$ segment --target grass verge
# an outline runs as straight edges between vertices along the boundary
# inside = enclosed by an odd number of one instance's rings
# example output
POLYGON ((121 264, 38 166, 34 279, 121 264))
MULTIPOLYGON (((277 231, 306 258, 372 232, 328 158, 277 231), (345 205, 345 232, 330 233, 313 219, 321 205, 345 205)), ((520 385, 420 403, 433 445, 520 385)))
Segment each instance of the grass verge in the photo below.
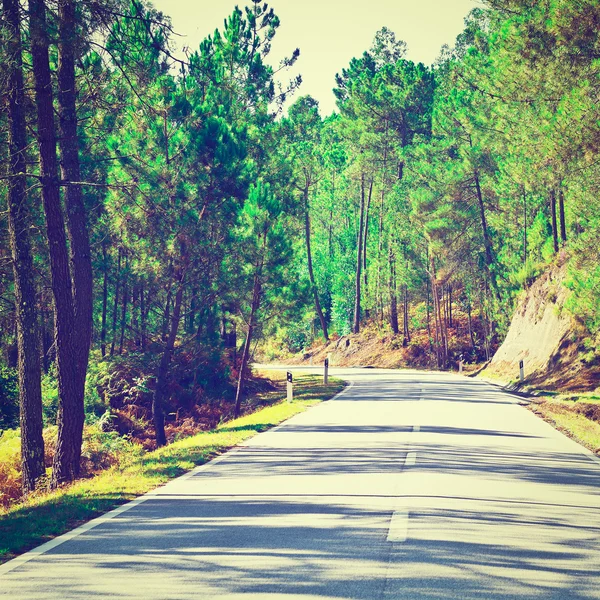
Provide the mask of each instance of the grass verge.
POLYGON ((155 451, 125 458, 115 467, 109 469, 92 478, 78 481, 55 491, 31 495, 23 502, 0 513, 0 564, 79 525, 155 488, 228 450, 253 436, 274 426, 341 391, 346 386, 342 380, 332 378, 326 387, 317 376, 304 375, 295 378, 294 389, 294 400, 291 404, 283 400, 284 394, 282 389, 268 394, 261 401, 269 406, 235 420, 224 423, 214 430, 185 438, 155 451))
POLYGON ((572 395, 542 396, 529 406, 532 411, 563 433, 594 452, 600 455, 600 402, 597 395, 586 394, 576 396, 572 395))

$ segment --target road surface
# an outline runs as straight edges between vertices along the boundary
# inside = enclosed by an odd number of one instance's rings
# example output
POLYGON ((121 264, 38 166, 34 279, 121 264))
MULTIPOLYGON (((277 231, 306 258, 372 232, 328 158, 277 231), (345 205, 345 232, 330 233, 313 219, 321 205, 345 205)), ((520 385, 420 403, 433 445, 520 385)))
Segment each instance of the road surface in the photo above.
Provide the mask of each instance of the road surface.
POLYGON ((247 442, 241 447, 94 523, 92 528, 66 536, 42 553, 25 555, 0 567, 0 597, 47 599, 101 598, 186 599, 238 598, 307 600, 362 599, 581 599, 600 598, 600 466, 591 455, 518 404, 518 399, 482 382, 453 375, 367 369, 332 370, 354 383, 342 394, 247 442))

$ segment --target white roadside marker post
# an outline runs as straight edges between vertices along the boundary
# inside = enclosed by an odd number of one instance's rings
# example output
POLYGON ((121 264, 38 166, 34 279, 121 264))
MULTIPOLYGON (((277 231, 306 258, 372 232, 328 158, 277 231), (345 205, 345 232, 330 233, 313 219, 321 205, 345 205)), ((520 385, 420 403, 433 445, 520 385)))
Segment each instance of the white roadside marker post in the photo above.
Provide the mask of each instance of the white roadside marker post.
POLYGON ((329 360, 327 357, 324 362, 324 376, 323 381, 324 385, 327 385, 328 383, 328 376, 329 360))
POLYGON ((462 374, 463 372, 463 359, 459 360, 459 374, 462 374))
POLYGON ((524 361, 522 360, 521 359, 519 364, 520 372, 520 382, 522 383, 524 380, 524 361))
POLYGON ((288 371, 287 374, 287 401, 292 403, 293 399, 293 378, 292 373, 288 371))

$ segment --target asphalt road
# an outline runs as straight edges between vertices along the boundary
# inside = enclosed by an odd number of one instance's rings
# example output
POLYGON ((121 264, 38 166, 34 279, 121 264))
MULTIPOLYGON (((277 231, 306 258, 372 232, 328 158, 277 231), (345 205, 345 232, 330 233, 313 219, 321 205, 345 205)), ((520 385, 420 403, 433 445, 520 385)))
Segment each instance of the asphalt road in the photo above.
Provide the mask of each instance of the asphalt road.
POLYGON ((518 400, 485 383, 450 375, 364 369, 333 370, 354 383, 342 395, 250 440, 242 447, 102 519, 54 543, 42 553, 25 555, 0 567, 0 596, 16 599, 128 598, 161 599, 255 598, 260 599, 462 599, 530 598, 572 600, 600 598, 600 466, 591 455, 518 404, 518 400))

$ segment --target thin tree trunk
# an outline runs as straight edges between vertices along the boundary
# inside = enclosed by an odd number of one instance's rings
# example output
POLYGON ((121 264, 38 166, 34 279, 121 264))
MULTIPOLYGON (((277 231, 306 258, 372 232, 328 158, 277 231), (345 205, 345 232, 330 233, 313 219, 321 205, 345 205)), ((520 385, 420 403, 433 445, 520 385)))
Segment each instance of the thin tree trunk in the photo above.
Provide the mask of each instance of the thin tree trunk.
POLYGON ((559 207, 560 225, 561 239, 563 246, 567 242, 566 221, 565 213, 564 192, 562 187, 559 192, 559 207))
POLYGON ((328 229, 328 254, 331 260, 333 257, 333 209, 335 205, 335 168, 332 173, 332 198, 330 210, 330 215, 328 229))
POLYGON ((438 362, 438 368, 446 368, 447 364, 448 349, 447 340, 447 332, 445 326, 445 321, 442 315, 442 311, 440 299, 439 290, 436 279, 436 273, 434 260, 431 256, 430 263, 430 273, 433 299, 434 303, 434 309, 436 324, 436 335, 438 362))
POLYGON ((371 179, 365 215, 364 237, 363 246, 363 274, 364 288, 366 292, 368 285, 367 259, 368 249, 368 237, 370 209, 371 204, 373 187, 374 181, 371 179))
POLYGON ((403 318, 403 332, 405 344, 410 343, 411 339, 409 325, 409 311, 408 292, 408 288, 406 283, 404 286, 403 318))
POLYGON ((79 452, 77 448, 80 437, 82 402, 79 368, 81 363, 76 354, 76 347, 73 338, 76 334, 75 317, 64 217, 60 200, 52 86, 49 59, 49 46, 47 34, 46 7, 43 0, 29 0, 31 52, 35 82, 35 98, 37 113, 37 132, 40 151, 40 174, 50 261, 52 286, 55 308, 55 317, 59 400, 57 445, 54 459, 51 485, 55 487, 61 483, 73 480, 79 471, 79 452))
POLYGON ((390 242, 389 251, 389 285, 390 307, 390 326, 395 336, 399 333, 398 315, 397 296, 396 270, 395 261, 395 255, 391 244, 390 242))
POLYGON ((358 241, 356 274, 355 289, 355 302, 353 328, 353 333, 358 334, 360 330, 361 310, 361 272, 363 255, 362 257, 363 232, 364 224, 365 203, 364 172, 361 175, 361 193, 360 206, 359 229, 357 237, 358 241))
POLYGON ((308 181, 304 188, 303 192, 305 219, 305 240, 307 255, 307 261, 309 278, 313 295, 315 307, 321 326, 322 331, 324 336, 325 342, 329 342, 329 338, 327 326, 320 303, 318 291, 314 275, 313 268, 311 246, 311 232, 309 208, 309 184, 308 181))
POLYGON ((470 300, 469 301, 467 307, 468 318, 468 322, 469 334, 472 347, 474 353, 476 353, 476 347, 473 330, 472 321, 472 306, 470 300))
POLYGON ((140 320, 141 342, 141 349, 143 353, 146 349, 146 334, 147 312, 146 302, 145 295, 145 288, 143 280, 140 285, 140 320))
POLYGON ((115 351, 117 330, 118 310, 120 297, 121 269, 122 251, 120 247, 118 251, 117 268, 116 273, 115 290, 112 317, 112 338, 110 352, 110 356, 112 357, 115 351))
POLYGON ((430 288, 429 279, 427 279, 426 284, 426 306, 427 324, 428 336, 430 343, 430 350, 431 348, 431 338, 432 340, 431 331, 431 327, 430 294, 430 288))
POLYGON ((527 263, 527 223, 527 198, 526 193, 523 187, 523 262, 525 266, 527 263))
MULTIPOLYGON (((185 268, 183 265, 179 267, 177 277, 177 289, 174 300, 173 312, 171 317, 169 333, 166 341, 158 371, 156 381, 156 386, 152 404, 155 433, 157 448, 166 445, 166 437, 164 427, 164 404, 168 395, 168 376, 171 359, 175 344, 180 321, 184 287, 185 268)), ((186 258, 186 250, 183 246, 181 252, 182 260, 182 264, 185 264, 186 258)))
POLYGON ((125 270, 123 284, 122 300, 121 327, 118 355, 122 355, 124 347, 125 335, 127 320, 127 312, 129 295, 128 288, 128 272, 129 264, 127 251, 125 254, 125 270))
POLYGON ((245 382, 247 366, 249 358, 252 339, 255 325, 254 320, 260 304, 261 287, 260 278, 262 267, 262 263, 256 266, 253 287, 253 294, 246 338, 243 350, 236 393, 234 415, 236 417, 240 416, 243 387, 245 382))
POLYGON ((27 208, 26 173, 26 156, 27 150, 21 32, 19 0, 2 0, 8 35, 7 45, 8 63, 8 88, 6 98, 9 138, 8 223, 14 277, 17 345, 21 441, 22 489, 25 494, 34 490, 40 477, 45 474, 40 359, 40 343, 35 301, 36 293, 31 246, 29 235, 30 226, 27 208))
POLYGON ((141 344, 140 341, 140 314, 139 291, 139 283, 134 283, 132 288, 131 327, 135 348, 139 348, 141 344))
POLYGON ((501 299, 497 289, 496 276, 493 268, 494 260, 492 246, 487 224, 487 220, 485 210, 485 206, 478 173, 476 169, 473 174, 475 184, 480 216, 480 220, 484 242, 485 260, 489 277, 498 299, 501 299))
POLYGON ((553 247, 556 254, 559 250, 559 243, 557 223, 556 196, 555 190, 551 190, 550 195, 551 220, 552 222, 553 247))
POLYGON ((170 318, 170 314, 172 298, 172 285, 170 282, 167 294, 163 316, 162 333, 161 337, 163 341, 166 341, 167 337, 170 318))
POLYGON ((104 242, 103 247, 103 266, 104 270, 103 275, 103 286, 102 305, 101 328, 101 353, 102 357, 106 357, 106 345, 107 323, 108 293, 108 256, 106 244, 104 242))

